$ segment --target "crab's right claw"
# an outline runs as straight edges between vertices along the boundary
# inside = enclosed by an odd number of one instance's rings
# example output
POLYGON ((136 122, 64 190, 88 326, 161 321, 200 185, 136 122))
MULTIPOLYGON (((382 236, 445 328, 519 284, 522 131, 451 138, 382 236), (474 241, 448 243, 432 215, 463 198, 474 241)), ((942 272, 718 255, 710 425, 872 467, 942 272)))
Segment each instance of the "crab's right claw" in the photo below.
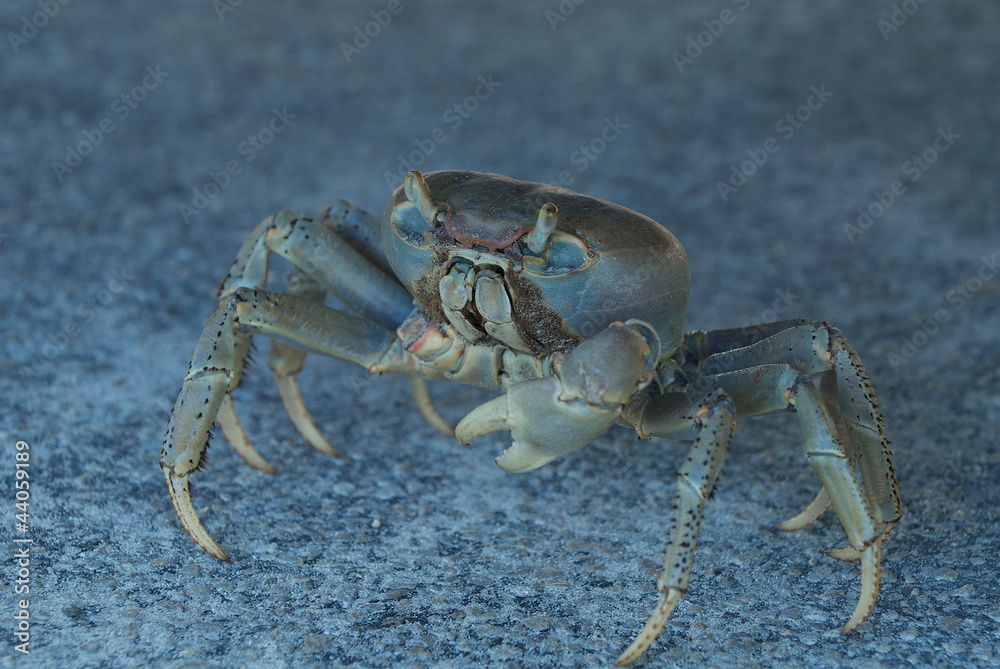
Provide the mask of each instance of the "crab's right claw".
POLYGON ((208 534, 201 523, 193 506, 190 495, 187 475, 179 476, 172 471, 170 466, 164 464, 163 469, 173 506, 181 523, 185 530, 197 544, 214 557, 227 562, 232 562, 229 558, 208 534))
POLYGON ((521 381, 510 386, 505 394, 475 408, 456 426, 455 435, 466 445, 478 437, 497 430, 509 430, 514 442, 496 462, 507 471, 518 473, 532 470, 581 448, 605 431, 617 420, 626 402, 651 382, 660 350, 658 337, 650 325, 631 319, 625 323, 615 323, 582 343, 559 362, 556 375, 521 381))

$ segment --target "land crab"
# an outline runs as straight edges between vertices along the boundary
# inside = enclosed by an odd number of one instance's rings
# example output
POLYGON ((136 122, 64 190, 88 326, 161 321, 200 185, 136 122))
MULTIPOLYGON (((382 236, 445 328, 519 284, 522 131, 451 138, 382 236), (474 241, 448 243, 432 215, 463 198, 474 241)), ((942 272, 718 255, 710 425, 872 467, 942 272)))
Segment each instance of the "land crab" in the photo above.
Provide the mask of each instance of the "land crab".
POLYGON ((315 220, 284 211, 263 221, 248 238, 221 284, 218 304, 200 338, 164 436, 160 461, 177 515, 190 536, 215 558, 230 560, 204 530, 191 502, 187 477, 200 466, 214 422, 252 467, 274 471, 254 449, 238 422, 230 395, 239 382, 253 334, 271 339, 268 361, 290 417, 306 441, 327 454, 338 455, 312 423, 295 381, 309 351, 361 364, 371 372, 407 372, 418 407, 431 423, 465 443, 496 430, 509 431, 514 441, 496 463, 510 472, 526 472, 580 449, 615 423, 633 428, 640 437, 667 434, 694 441, 679 470, 663 568, 658 579, 659 601, 642 631, 617 660, 625 665, 639 658, 655 640, 688 587, 705 502, 714 489, 737 418, 781 410, 795 411, 804 435, 804 452, 823 486, 806 510, 779 526, 786 530, 802 529, 832 505, 845 530, 848 546, 829 552, 835 558, 861 562, 861 595, 842 632, 852 631, 869 615, 879 592, 881 547, 902 513, 898 488, 875 394, 860 359, 840 331, 824 323, 796 318, 749 328, 682 332, 690 285, 686 254, 674 235, 655 221, 620 206, 556 187, 467 171, 409 172, 388 203, 381 222, 343 200, 315 220), (423 378, 455 380, 499 390, 504 394, 474 409, 453 430, 434 411, 423 378), (294 266, 285 292, 272 292, 265 287, 270 254, 286 257, 294 266), (336 296, 344 310, 324 306, 326 292, 336 296))

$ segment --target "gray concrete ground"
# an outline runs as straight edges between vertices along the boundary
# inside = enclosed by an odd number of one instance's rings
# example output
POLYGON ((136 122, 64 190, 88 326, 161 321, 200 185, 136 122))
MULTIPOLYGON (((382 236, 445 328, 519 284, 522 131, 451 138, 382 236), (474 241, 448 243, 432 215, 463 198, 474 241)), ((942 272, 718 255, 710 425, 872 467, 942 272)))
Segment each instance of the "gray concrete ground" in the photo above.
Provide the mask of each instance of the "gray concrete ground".
MULTIPOLYGON (((0 358, 1 666, 607 666, 638 630, 655 602, 654 586, 682 444, 613 429, 582 451, 527 475, 507 475, 491 462, 508 442, 500 433, 463 447, 424 424, 401 378, 373 378, 345 363, 311 357, 300 383, 319 426, 347 455, 338 461, 309 449, 287 421, 266 368, 258 368, 236 398, 245 427, 279 472, 271 477, 252 470, 219 438, 193 495, 207 528, 234 560, 220 564, 194 545, 176 522, 157 462, 161 435, 219 280, 254 224, 282 207, 312 213, 343 196, 379 214, 405 160, 424 170, 460 167, 555 183, 632 207, 667 225, 685 245, 692 265, 689 329, 729 327, 794 315, 828 320, 844 330, 861 353, 883 403, 907 512, 886 546, 882 594, 870 620, 846 638, 838 633, 859 591, 859 569, 823 554, 845 541, 832 513, 798 535, 781 534, 775 526, 807 504, 819 484, 801 454, 796 417, 787 414, 742 421, 704 524, 691 590, 642 666, 980 667, 1000 665, 998 566, 1000 301, 999 7, 995 3, 690 2, 250 2, 94 3, 20 0, 0 6, 0 310, 3 346, 0 358), (28 532, 16 527, 16 442, 30 444, 28 532), (14 649, 20 599, 28 599, 30 656, 14 649), (31 596, 17 594, 19 568, 25 568, 31 596), (28 544, 27 567, 14 556, 28 544)), ((491 396, 479 390, 435 384, 431 390, 450 421, 491 396)))

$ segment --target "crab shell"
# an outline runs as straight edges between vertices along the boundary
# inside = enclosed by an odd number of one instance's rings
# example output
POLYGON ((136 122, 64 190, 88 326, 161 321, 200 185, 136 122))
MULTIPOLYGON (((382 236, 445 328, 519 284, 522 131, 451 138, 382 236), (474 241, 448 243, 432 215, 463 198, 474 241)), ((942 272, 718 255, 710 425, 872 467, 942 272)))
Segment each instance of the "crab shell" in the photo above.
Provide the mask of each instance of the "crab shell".
POLYGON ((460 258, 480 268, 489 268, 501 275, 509 296, 514 319, 534 355, 566 351, 615 322, 638 318, 656 329, 664 356, 669 356, 682 343, 684 318, 689 292, 689 269, 685 252, 675 236, 654 220, 618 205, 558 187, 516 180, 501 175, 462 171, 440 171, 423 174, 427 188, 421 199, 404 185, 395 190, 385 210, 380 227, 384 252, 397 277, 414 296, 417 306, 440 322, 448 320, 441 307, 439 281, 460 258), (541 252, 533 253, 526 240, 552 204, 557 211, 558 223, 541 252))

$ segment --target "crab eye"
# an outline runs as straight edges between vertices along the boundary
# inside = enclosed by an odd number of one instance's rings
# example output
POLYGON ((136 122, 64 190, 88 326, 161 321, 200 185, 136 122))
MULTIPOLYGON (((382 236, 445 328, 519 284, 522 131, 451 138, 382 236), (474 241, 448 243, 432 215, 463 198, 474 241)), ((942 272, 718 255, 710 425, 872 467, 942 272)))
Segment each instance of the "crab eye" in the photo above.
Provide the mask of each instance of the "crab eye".
POLYGON ((412 244, 421 245, 426 234, 430 234, 432 229, 427 224, 417 206, 409 202, 405 202, 395 207, 391 215, 391 222, 397 233, 412 244))
POLYGON ((447 211, 446 206, 435 202, 431 196, 429 188, 421 174, 416 171, 409 171, 404 179, 404 191, 408 200, 417 206, 421 216, 427 225, 432 229, 444 222, 447 211))
POLYGON ((539 254, 545 251, 550 238, 558 223, 558 210, 555 204, 547 203, 540 209, 534 229, 527 235, 526 242, 529 249, 534 253, 539 254))

